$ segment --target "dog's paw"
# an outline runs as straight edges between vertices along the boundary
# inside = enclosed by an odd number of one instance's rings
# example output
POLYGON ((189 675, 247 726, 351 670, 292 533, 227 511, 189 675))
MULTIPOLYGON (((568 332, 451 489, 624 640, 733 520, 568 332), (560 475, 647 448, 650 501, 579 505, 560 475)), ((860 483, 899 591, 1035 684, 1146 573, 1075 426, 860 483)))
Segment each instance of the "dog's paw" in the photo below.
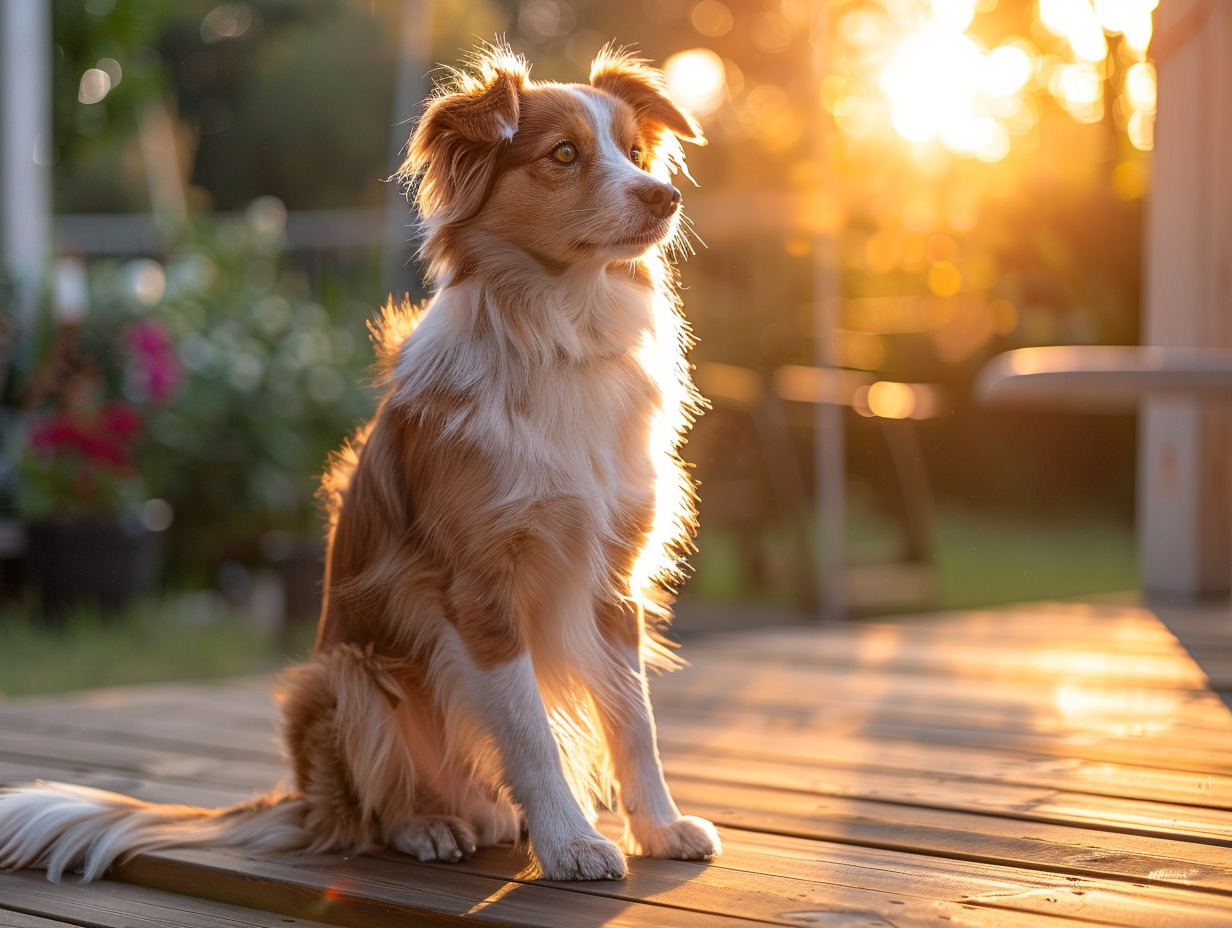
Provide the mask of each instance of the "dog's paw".
POLYGON ((415 857, 422 862, 432 861, 455 862, 465 859, 475 852, 477 845, 476 835, 470 825, 460 819, 446 816, 421 816, 413 819, 395 833, 389 843, 392 848, 415 857))
POLYGON ((637 835, 637 843, 643 856, 684 860, 705 860, 718 856, 722 850, 720 839, 712 823, 699 817, 684 816, 669 824, 655 829, 649 833, 637 835))
POLYGON ((617 845, 597 834, 580 836, 558 847, 535 848, 542 879, 565 881, 621 880, 627 876, 627 862, 624 854, 617 845))

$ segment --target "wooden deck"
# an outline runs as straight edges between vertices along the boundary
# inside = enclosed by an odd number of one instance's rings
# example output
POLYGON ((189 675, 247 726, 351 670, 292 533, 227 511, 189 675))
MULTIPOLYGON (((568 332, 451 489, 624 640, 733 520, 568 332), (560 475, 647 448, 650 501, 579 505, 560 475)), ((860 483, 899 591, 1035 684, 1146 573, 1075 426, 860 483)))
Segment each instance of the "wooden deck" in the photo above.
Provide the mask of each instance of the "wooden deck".
MULTIPOLYGON (((1192 659, 1158 614, 1141 608, 1066 604, 936 615, 833 627, 768 628, 691 638, 686 651, 693 667, 659 680, 655 688, 665 760, 678 804, 719 824, 726 853, 712 865, 634 859, 627 882, 558 885, 520 882, 524 859, 509 849, 488 850, 460 865, 425 865, 400 856, 251 859, 227 853, 167 852, 136 858, 100 884, 54 886, 35 873, 0 874, 0 926, 141 926, 444 925, 460 922, 561 928, 780 925, 868 928, 875 926, 1212 926, 1232 924, 1232 715, 1216 691, 1232 689, 1232 613, 1168 617, 1203 665, 1192 659)), ((267 678, 215 684, 154 686, 0 704, 0 782, 42 777, 94 784, 160 800, 222 805, 268 787, 285 775, 275 743, 267 678)))

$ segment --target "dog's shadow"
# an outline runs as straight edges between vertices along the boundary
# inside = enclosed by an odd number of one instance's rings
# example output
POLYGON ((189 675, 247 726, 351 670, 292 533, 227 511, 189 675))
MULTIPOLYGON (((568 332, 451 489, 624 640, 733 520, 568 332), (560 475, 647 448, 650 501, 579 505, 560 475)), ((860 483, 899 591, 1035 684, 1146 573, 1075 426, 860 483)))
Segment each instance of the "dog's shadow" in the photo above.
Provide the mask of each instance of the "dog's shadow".
MULTIPOLYGON (((470 860, 453 868, 470 875, 501 879, 506 881, 482 900, 459 914, 496 922, 550 924, 559 922, 575 928, 596 928, 618 921, 621 914, 631 906, 651 902, 655 905, 688 909, 698 905, 702 890, 686 888, 711 866, 711 862, 681 861, 630 857, 628 877, 619 881, 562 882, 528 879, 526 875, 528 858, 524 850, 502 846, 481 851, 470 860), (562 921, 559 913, 567 913, 562 921)), ((436 865, 435 869, 445 869, 449 865, 436 865)))
POLYGON ((571 928, 597 928, 621 920, 620 916, 632 906, 645 903, 684 909, 705 909, 713 888, 689 887, 713 865, 709 861, 682 861, 630 857, 628 878, 619 881, 557 882, 529 878, 527 849, 504 845, 480 850, 471 859, 457 864, 425 863, 392 851, 350 858, 330 856, 300 862, 298 866, 329 873, 333 887, 325 893, 320 902, 332 911, 314 911, 313 916, 340 924, 350 924, 345 910, 355 904, 365 909, 381 901, 393 906, 441 916, 471 918, 482 923, 567 925, 571 928))

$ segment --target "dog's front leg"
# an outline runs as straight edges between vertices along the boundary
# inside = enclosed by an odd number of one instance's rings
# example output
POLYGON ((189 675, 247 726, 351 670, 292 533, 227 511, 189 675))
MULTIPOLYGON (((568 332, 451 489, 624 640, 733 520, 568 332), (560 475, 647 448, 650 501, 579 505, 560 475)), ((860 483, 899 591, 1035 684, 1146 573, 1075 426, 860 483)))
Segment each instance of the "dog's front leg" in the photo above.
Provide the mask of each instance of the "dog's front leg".
POLYGON ((566 783, 555 739, 551 731, 539 692, 530 655, 525 653, 511 661, 488 668, 472 668, 479 708, 495 738, 509 785, 526 818, 532 846, 544 878, 556 880, 623 879, 628 871, 625 857, 619 847, 599 834, 585 817, 566 783))
POLYGON ((658 751, 654 719, 646 676, 638 649, 630 644, 618 644, 614 679, 604 694, 596 694, 600 718, 608 744, 618 785, 621 807, 627 826, 625 842, 632 851, 655 857, 691 860, 709 859, 721 853, 721 844, 714 826, 703 818, 681 815, 668 789, 658 751))

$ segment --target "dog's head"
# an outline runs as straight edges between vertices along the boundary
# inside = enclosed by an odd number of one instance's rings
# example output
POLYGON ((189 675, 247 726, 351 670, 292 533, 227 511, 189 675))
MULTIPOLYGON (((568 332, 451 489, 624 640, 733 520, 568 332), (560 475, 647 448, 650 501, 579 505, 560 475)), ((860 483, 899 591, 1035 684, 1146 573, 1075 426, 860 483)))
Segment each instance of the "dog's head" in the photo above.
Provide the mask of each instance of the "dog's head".
POLYGON ((417 185, 417 202, 427 233, 424 250, 432 277, 446 275, 468 247, 495 241, 512 244, 550 268, 564 268, 585 260, 633 260, 671 237, 677 229, 680 193, 669 181, 673 172, 685 169, 680 140, 705 144, 699 125, 668 97, 662 74, 624 50, 608 46, 594 61, 588 85, 530 81, 528 64, 503 46, 485 48, 469 70, 454 73, 452 82, 431 99, 411 139, 402 177, 417 185))

